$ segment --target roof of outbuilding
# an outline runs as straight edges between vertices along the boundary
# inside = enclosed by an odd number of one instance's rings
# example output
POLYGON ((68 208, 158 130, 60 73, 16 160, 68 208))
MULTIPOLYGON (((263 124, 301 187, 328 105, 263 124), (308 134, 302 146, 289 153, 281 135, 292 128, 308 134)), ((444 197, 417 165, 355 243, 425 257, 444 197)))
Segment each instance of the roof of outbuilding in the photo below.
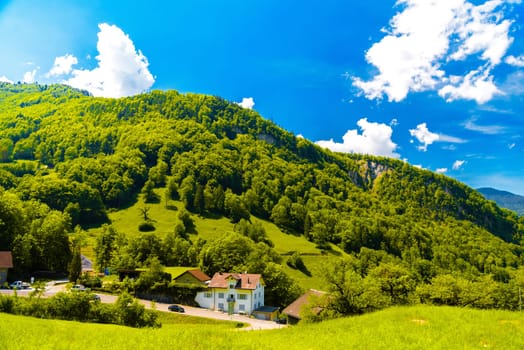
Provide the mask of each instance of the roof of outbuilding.
POLYGON ((0 268, 11 268, 13 267, 12 256, 11 252, 9 251, 0 251, 0 268))
POLYGON ((259 283, 264 284, 261 274, 246 274, 230 273, 226 273, 216 272, 207 287, 214 288, 222 288, 227 289, 229 286, 227 281, 232 279, 236 280, 235 289, 243 289, 252 290, 256 289, 259 283))
POLYGON ((206 274, 202 271, 198 269, 195 269, 191 270, 187 270, 186 272, 190 274, 197 279, 202 282, 205 282, 210 280, 211 278, 206 274))
POLYGON ((264 305, 254 310, 254 312, 268 313, 272 313, 278 311, 279 309, 279 307, 273 306, 264 305))
MULTIPOLYGON (((326 292, 318 291, 319 290, 310 289, 285 308, 282 312, 287 315, 301 320, 300 313, 304 305, 306 305, 311 302, 310 298, 313 296, 320 297, 326 294, 326 292)), ((313 310, 316 314, 320 313, 323 309, 319 307, 314 307, 313 310)))

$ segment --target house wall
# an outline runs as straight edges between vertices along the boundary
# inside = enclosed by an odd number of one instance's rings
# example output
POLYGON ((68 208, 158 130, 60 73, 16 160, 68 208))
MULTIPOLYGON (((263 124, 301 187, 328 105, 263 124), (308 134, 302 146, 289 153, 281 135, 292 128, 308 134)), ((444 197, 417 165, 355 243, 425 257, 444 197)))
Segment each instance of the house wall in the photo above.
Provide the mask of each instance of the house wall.
POLYGON ((198 304, 200 307, 213 310, 215 309, 214 299, 215 300, 214 294, 212 289, 210 289, 202 292, 198 292, 195 298, 195 300, 198 304), (211 297, 206 296, 209 295, 206 293, 211 293, 211 297))
POLYGON ((0 268, 0 286, 7 282, 7 268, 0 268))
POLYGON ((192 284, 204 285, 206 284, 195 278, 195 277, 188 273, 184 273, 184 274, 180 276, 175 279, 175 282, 179 283, 192 284))
POLYGON ((200 305, 200 307, 214 310, 218 310, 228 312, 228 304, 227 300, 232 294, 234 301, 234 306, 233 313, 241 313, 250 314, 257 308, 264 305, 264 286, 260 285, 255 290, 227 289, 211 288, 203 292, 198 292, 194 300, 200 305))

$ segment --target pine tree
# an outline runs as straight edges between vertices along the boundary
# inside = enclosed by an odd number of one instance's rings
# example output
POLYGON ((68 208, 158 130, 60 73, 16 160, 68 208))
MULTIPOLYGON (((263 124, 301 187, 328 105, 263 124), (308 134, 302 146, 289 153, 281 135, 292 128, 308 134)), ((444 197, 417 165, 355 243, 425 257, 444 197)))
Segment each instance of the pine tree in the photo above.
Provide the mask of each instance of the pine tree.
POLYGON ((82 265, 80 247, 76 246, 75 246, 73 250, 73 254, 71 262, 70 262, 68 270, 69 274, 69 280, 72 282, 76 282, 80 277, 82 269, 82 265))

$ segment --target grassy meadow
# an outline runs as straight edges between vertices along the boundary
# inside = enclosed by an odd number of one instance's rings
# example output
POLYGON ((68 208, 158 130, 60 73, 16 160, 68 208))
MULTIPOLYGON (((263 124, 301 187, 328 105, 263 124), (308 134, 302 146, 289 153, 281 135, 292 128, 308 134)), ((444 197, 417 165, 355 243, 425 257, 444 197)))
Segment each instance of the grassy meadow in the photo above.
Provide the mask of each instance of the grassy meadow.
MULTIPOLYGON (((290 254, 296 251, 300 253, 307 268, 310 273, 306 274, 300 271, 291 268, 283 264, 285 271, 298 282, 303 289, 322 289, 323 282, 317 271, 319 266, 326 263, 326 260, 335 255, 339 256, 345 253, 334 245, 332 251, 324 255, 314 244, 303 237, 285 233, 272 223, 252 216, 250 220, 261 222, 266 231, 268 238, 273 242, 276 252, 282 254, 284 262, 290 254)), ((149 215, 154 222, 156 228, 155 233, 162 238, 169 232, 173 230, 177 220, 178 210, 183 207, 183 203, 171 200, 166 204, 163 199, 158 203, 148 203, 149 215)), ((227 217, 207 217, 191 214, 196 229, 193 238, 200 237, 207 240, 212 240, 234 230, 234 226, 227 217)), ((138 227, 143 220, 140 209, 144 207, 144 203, 140 200, 133 205, 125 209, 108 213, 113 226, 120 232, 133 236, 140 234, 138 227)), ((87 245, 81 249, 83 254, 95 261, 93 249, 96 241, 95 237, 101 229, 92 227, 88 232, 87 245)), ((174 277, 185 270, 182 269, 167 267, 165 271, 170 273, 174 277)), ((159 197, 163 198, 165 188, 155 190, 159 197)))
POLYGON ((318 324, 307 324, 269 331, 245 331, 236 329, 234 324, 219 322, 193 323, 182 318, 180 322, 175 319, 165 322, 161 329, 136 329, 118 326, 89 324, 51 320, 43 320, 25 317, 0 314, 0 350, 29 349, 152 349, 156 348, 173 349, 258 349, 262 347, 276 349, 418 349, 524 349, 524 313, 500 311, 486 311, 446 307, 417 306, 413 307, 397 307, 366 315, 329 321, 318 324))

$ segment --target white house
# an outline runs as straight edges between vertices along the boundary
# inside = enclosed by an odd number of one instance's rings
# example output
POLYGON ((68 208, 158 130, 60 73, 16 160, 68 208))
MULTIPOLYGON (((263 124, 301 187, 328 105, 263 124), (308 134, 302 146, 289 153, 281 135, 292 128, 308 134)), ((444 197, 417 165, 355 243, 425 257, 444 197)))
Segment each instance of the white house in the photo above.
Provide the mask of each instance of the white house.
POLYGON ((221 273, 219 272, 214 275, 210 281, 205 291, 197 293, 195 300, 201 307, 213 310, 227 311, 229 313, 251 314, 258 308, 264 306, 264 283, 260 274, 251 274, 221 273))

